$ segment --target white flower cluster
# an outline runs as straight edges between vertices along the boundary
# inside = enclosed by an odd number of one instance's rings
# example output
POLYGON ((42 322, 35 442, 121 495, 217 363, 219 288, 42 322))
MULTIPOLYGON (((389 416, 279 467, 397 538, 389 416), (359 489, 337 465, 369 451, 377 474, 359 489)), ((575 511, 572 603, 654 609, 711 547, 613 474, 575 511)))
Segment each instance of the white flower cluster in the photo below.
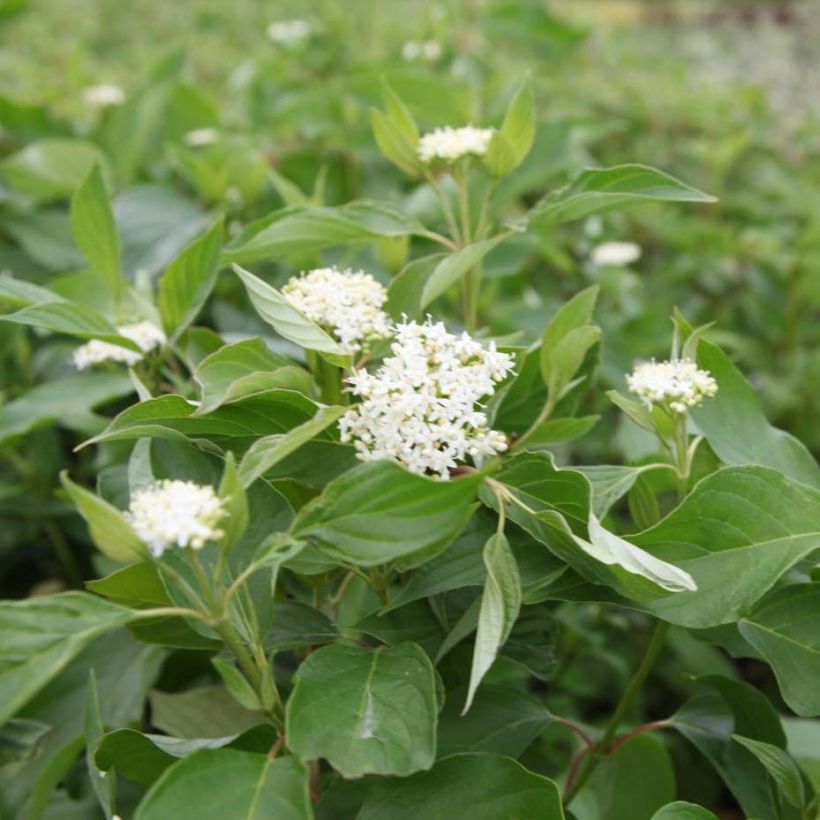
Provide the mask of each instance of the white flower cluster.
POLYGON ((419 141, 417 150, 418 156, 423 162, 427 163, 437 160, 451 163, 465 156, 472 155, 481 157, 485 155, 494 133, 494 129, 482 129, 469 125, 464 127, 456 128, 449 127, 439 128, 422 136, 419 141))
POLYGON ((267 27, 267 36, 274 44, 291 47, 301 44, 311 36, 313 29, 309 21, 301 19, 275 21, 267 27))
POLYGON ((225 514, 221 500, 211 486, 203 486, 190 481, 166 480, 138 490, 134 493, 126 517, 139 538, 144 542, 154 556, 159 557, 167 549, 173 546, 200 549, 208 542, 222 538, 223 532, 216 527, 225 514))
POLYGON ((601 243, 594 248, 591 254, 591 261, 598 266, 622 266, 630 264, 637 261, 642 256, 642 250, 640 246, 634 243, 628 242, 620 242, 613 241, 601 243))
POLYGON ((324 328, 328 329, 348 352, 356 353, 371 340, 389 337, 391 328, 390 317, 381 309, 387 298, 386 289, 370 275, 362 271, 342 270, 331 267, 312 270, 290 279, 282 289, 283 296, 306 316, 324 328))
POLYGON ((200 147, 209 145, 218 141, 220 134, 218 129, 210 127, 203 127, 186 132, 183 138, 185 143, 192 147, 200 147))
POLYGON ((626 376, 629 390, 639 396, 648 407, 654 404, 666 405, 676 413, 685 413, 689 407, 699 406, 704 398, 714 396, 718 388, 716 381, 708 371, 699 369, 693 361, 688 359, 679 359, 659 363, 652 361, 638 364, 631 375, 626 376))
POLYGON ((434 40, 422 41, 424 42, 412 41, 408 41, 404 43, 401 53, 403 60, 410 62, 420 60, 428 62, 436 62, 441 56, 442 50, 440 44, 434 40))
POLYGON ((150 321, 143 321, 138 323, 120 326, 116 328, 118 334, 133 341, 140 347, 142 352, 135 351, 113 344, 98 340, 92 340, 73 351, 73 362, 78 369, 83 370, 93 365, 108 361, 120 362, 132 366, 142 359, 144 354, 165 343, 166 337, 160 328, 150 321))
POLYGON ((120 87, 112 84, 99 84, 84 88, 83 97, 86 103, 91 106, 97 108, 103 108, 111 106, 121 105, 125 100, 125 93, 120 87))
POLYGON ((342 442, 354 442, 359 458, 366 461, 384 459, 398 462, 414 473, 435 474, 444 479, 449 478, 449 471, 469 458, 476 460, 504 451, 507 446, 504 434, 487 428, 487 415, 480 409, 479 400, 494 393, 496 384, 504 379, 513 367, 513 358, 496 350, 492 343, 487 349, 464 333, 459 337, 448 333, 444 325, 428 319, 426 323, 404 322, 396 326, 392 353, 374 375, 362 369, 347 379, 351 389, 364 400, 349 410, 339 421, 342 442))

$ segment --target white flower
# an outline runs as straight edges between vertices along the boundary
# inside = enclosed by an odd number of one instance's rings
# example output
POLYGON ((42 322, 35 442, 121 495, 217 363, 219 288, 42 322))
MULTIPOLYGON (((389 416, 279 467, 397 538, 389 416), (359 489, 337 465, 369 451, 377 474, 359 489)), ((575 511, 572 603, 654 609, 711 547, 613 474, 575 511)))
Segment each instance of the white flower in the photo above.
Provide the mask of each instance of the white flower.
POLYGON ((225 514, 221 500, 211 486, 204 486, 188 481, 166 479, 155 484, 138 490, 133 495, 126 517, 139 538, 144 542, 154 556, 159 557, 167 549, 173 546, 200 549, 208 542, 218 540, 224 533, 216 527, 225 514))
POLYGON ((654 404, 664 405, 676 413, 685 413, 689 407, 699 406, 704 398, 714 396, 718 388, 716 381, 708 371, 699 369, 695 363, 688 359, 679 359, 659 363, 652 361, 638 364, 632 373, 626 377, 629 390, 640 397, 649 408, 654 404))
POLYGON ((353 442, 359 458, 366 461, 384 459, 392 460, 419 474, 433 473, 446 480, 451 469, 471 458, 476 461, 506 450, 506 436, 488 428, 486 415, 479 404, 481 399, 492 394, 497 386, 512 370, 513 358, 496 350, 493 343, 487 349, 464 333, 460 336, 449 334, 442 323, 434 323, 428 318, 427 323, 405 322, 396 325, 392 354, 374 374, 359 369, 347 380, 353 392, 364 400, 346 412, 339 422, 342 442, 353 442))
POLYGON ((408 41, 403 45, 401 54, 404 60, 410 62, 418 60, 422 60, 430 62, 435 62, 441 57, 441 47, 439 43, 433 40, 429 40, 424 42, 408 41))
POLYGON ((138 323, 120 326, 116 328, 118 334, 135 342, 140 347, 142 352, 135 351, 113 344, 98 340, 92 340, 73 351, 73 362, 78 369, 83 370, 93 365, 108 361, 120 362, 132 366, 141 360, 144 354, 165 343, 166 337, 160 328, 150 321, 143 321, 138 323))
POLYGON ((199 128, 187 132, 184 136, 185 143, 193 147, 199 147, 209 145, 217 141, 220 135, 218 129, 214 128, 199 128))
POLYGON ((102 108, 110 106, 121 105, 125 99, 125 93, 120 87, 112 84, 100 84, 86 87, 83 92, 83 96, 86 103, 97 108, 102 108))
POLYGON ((603 243, 595 247, 591 254, 591 261, 598 266, 624 266, 637 261, 642 256, 642 250, 640 246, 634 243, 628 242, 613 242, 603 243))
POLYGON ((439 128, 422 136, 419 141, 417 151, 419 158, 424 162, 431 162, 438 159, 450 163, 468 155, 485 156, 494 132, 494 129, 481 129, 469 125, 461 128, 444 127, 439 128))
POLYGON ((312 33, 312 27, 309 21, 300 19, 275 21, 267 27, 267 36, 275 44, 290 47, 298 45, 310 37, 312 33))
POLYGON ((363 271, 341 270, 331 267, 312 270, 290 279, 281 290, 288 301, 309 318, 324 328, 328 329, 348 352, 355 353, 370 341, 390 336, 390 317, 381 309, 388 297, 384 287, 371 276, 363 271))

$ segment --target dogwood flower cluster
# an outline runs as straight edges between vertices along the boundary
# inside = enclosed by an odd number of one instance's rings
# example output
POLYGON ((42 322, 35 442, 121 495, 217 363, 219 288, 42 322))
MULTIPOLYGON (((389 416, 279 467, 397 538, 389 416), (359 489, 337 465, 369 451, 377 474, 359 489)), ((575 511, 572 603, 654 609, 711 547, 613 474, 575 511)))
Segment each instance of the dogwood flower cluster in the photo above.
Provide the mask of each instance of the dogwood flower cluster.
POLYGON ((627 383, 630 391, 639 396, 647 406, 664 405, 676 413, 685 413, 689 407, 698 407, 704 398, 714 396, 718 388, 716 381, 708 371, 699 369, 693 361, 688 359, 676 359, 659 363, 654 361, 641 363, 636 366, 632 374, 627 376, 627 383))
POLYGON ((300 44, 309 38, 312 33, 312 26, 309 21, 301 19, 275 21, 267 27, 267 36, 274 44, 289 47, 293 47, 300 44))
POLYGON ((422 136, 419 141, 417 150, 418 156, 423 162, 428 163, 438 160, 451 163, 465 156, 473 155, 481 157, 485 155, 494 133, 494 129, 482 129, 470 125, 458 128, 446 127, 437 129, 422 136))
POLYGON ((610 241, 596 246, 591 253, 591 261, 598 266, 624 266, 637 261, 642 255, 642 248, 635 243, 610 241))
POLYGON ((370 275, 362 271, 344 270, 332 267, 313 270, 290 279, 281 290, 288 301, 310 319, 331 332, 347 352, 356 353, 373 340, 389 337, 391 328, 390 317, 381 309, 387 298, 386 289, 370 275))
POLYGON ((436 62, 441 56, 442 50, 440 44, 434 40, 426 41, 408 41, 404 43, 401 53, 404 60, 410 62, 420 60, 430 62, 436 62))
POLYGON ((143 321, 138 323, 119 326, 116 329, 118 334, 133 341, 141 348, 140 352, 99 340, 92 340, 75 350, 72 357, 75 366, 81 370, 106 361, 120 362, 132 366, 141 360, 146 353, 165 344, 166 338, 162 330, 150 321, 143 321))
POLYGON ((216 128, 208 127, 203 127, 186 132, 183 138, 185 143, 192 147, 200 147, 209 145, 214 143, 219 140, 220 134, 216 128))
POLYGON ((216 527, 225 514, 222 502, 213 487, 180 480, 164 480, 135 492, 125 516, 137 535, 146 545, 154 556, 159 557, 172 546, 200 549, 208 542, 221 538, 224 532, 216 527))
POLYGON ((99 84, 86 87, 83 92, 83 97, 86 103, 91 106, 97 108, 105 108, 111 106, 121 105, 125 100, 125 93, 120 87, 112 84, 99 84))
POLYGON ((352 391, 364 400, 349 410, 339 421, 342 442, 353 442, 359 458, 365 461, 387 459, 400 463, 415 474, 434 474, 446 480, 450 470, 470 458, 476 461, 506 450, 507 444, 504 434, 488 428, 486 415, 478 402, 494 392, 496 384, 504 379, 513 369, 513 358, 496 350, 492 343, 486 348, 464 333, 459 336, 448 333, 443 323, 434 323, 428 318, 427 323, 405 322, 396 325, 392 354, 374 374, 361 369, 347 379, 352 391))

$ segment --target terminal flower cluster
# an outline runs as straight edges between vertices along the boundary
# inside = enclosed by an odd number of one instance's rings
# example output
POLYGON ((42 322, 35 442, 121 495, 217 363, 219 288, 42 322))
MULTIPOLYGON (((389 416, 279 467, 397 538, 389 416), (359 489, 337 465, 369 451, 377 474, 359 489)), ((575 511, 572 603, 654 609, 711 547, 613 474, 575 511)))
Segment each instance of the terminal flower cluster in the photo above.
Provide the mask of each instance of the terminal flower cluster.
POLYGON ((698 407, 704 398, 712 397, 716 394, 718 387, 715 380, 708 371, 702 370, 690 359, 676 359, 659 363, 654 361, 641 363, 636 366, 632 374, 627 376, 627 383, 630 391, 640 397, 647 406, 662 405, 679 414, 685 413, 689 407, 698 407))
POLYGON ((99 340, 92 340, 76 349, 73 354, 73 362, 78 369, 82 370, 107 361, 117 362, 132 366, 141 360, 145 354, 165 343, 166 337, 160 328, 150 321, 142 321, 137 323, 118 326, 116 329, 118 334, 133 341, 141 348, 140 352, 99 340))
POLYGON ((437 129, 422 136, 419 141, 417 150, 419 159, 427 164, 439 160, 448 163, 452 163, 463 157, 472 155, 482 157, 486 154, 494 133, 494 129, 482 129, 470 125, 458 128, 446 127, 437 129))
POLYGON ((488 428, 487 417, 480 404, 513 369, 513 357, 496 350, 494 344, 484 347, 464 332, 459 336, 448 333, 443 323, 434 323, 428 318, 427 323, 405 322, 396 325, 392 354, 374 374, 360 369, 348 379, 351 391, 363 399, 339 420, 342 441, 353 443, 361 460, 390 459, 419 474, 433 474, 446 479, 450 470, 470 459, 477 461, 505 450, 508 444, 503 434, 488 428))
POLYGON ((133 496, 126 517, 139 538, 144 542, 154 556, 159 557, 171 546, 201 549, 207 542, 218 540, 224 534, 217 526, 225 514, 221 500, 212 486, 179 480, 164 480, 136 491, 133 496))
POLYGON ((293 19, 291 20, 282 20, 271 23, 268 27, 266 32, 268 37, 274 44, 288 47, 292 47, 300 44, 307 40, 313 33, 313 27, 309 21, 301 19, 293 19))
POLYGON ((358 352, 371 341, 389 336, 391 329, 390 317, 381 309, 387 298, 386 289, 370 275, 362 271, 342 270, 333 267, 317 269, 290 279, 282 289, 288 301, 310 319, 329 331, 350 354, 358 352))

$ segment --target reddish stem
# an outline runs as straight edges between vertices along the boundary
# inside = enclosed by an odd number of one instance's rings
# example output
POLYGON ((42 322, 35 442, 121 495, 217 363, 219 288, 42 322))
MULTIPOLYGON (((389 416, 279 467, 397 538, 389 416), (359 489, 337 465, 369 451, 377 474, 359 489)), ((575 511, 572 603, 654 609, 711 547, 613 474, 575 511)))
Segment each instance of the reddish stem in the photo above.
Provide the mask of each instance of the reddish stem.
POLYGON ((605 754, 611 754, 624 744, 634 737, 645 732, 666 728, 670 726, 669 720, 660 720, 644 724, 626 733, 618 738, 609 745, 605 751, 605 754))
POLYGON ((582 739, 588 749, 595 745, 594 742, 588 734, 578 725, 569 719, 557 716, 553 716, 554 721, 567 727, 582 739))
POLYGON ((564 788, 564 798, 569 793, 574 783, 578 773, 579 767, 585 755, 594 748, 594 743, 590 746, 584 746, 577 752, 572 761, 564 788))

